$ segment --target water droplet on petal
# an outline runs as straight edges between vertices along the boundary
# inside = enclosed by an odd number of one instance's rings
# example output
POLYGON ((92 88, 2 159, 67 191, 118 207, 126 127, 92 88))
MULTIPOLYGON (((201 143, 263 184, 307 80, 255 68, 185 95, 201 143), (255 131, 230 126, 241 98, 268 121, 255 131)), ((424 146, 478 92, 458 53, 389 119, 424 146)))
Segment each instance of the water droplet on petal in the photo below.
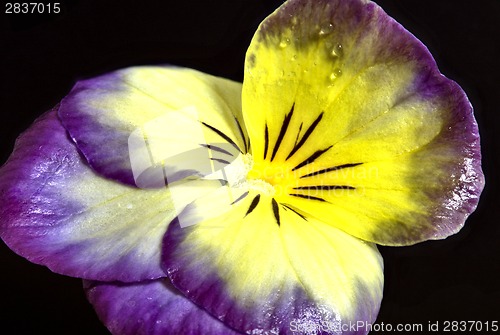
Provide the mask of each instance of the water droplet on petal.
POLYGON ((297 55, 293 55, 290 60, 293 61, 297 60, 297 55))
POLYGON ((287 39, 283 39, 280 43, 280 45, 279 43, 280 48, 285 48, 289 45, 290 41, 290 39, 289 38, 285 38, 287 39))
POLYGON ((333 24, 329 23, 321 28, 319 32, 319 36, 324 36, 329 34, 333 32, 333 24))
POLYGON ((331 49, 330 54, 333 58, 340 58, 342 57, 344 53, 343 48, 341 44, 337 44, 331 49))
POLYGON ((336 69, 330 74, 329 78, 331 82, 333 82, 338 78, 341 76, 342 76, 342 70, 337 68, 338 69, 336 69))

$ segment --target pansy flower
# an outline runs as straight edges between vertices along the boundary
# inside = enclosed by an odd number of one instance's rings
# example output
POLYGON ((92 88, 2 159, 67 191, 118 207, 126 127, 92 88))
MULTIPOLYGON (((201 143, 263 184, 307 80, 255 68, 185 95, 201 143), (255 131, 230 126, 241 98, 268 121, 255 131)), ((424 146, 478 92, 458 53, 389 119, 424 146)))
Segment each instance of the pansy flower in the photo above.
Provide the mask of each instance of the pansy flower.
POLYGON ((84 279, 87 296, 112 334, 365 334, 368 328, 354 325, 374 323, 383 294, 383 263, 375 244, 395 246, 408 245, 431 239, 441 239, 459 231, 468 215, 475 209, 484 184, 480 163, 479 134, 470 103, 459 85, 440 74, 426 47, 372 2, 363 0, 289 0, 261 24, 247 52, 243 84, 188 69, 169 66, 132 67, 78 82, 60 104, 36 121, 19 139, 12 155, 0 171, 1 237, 11 249, 35 263, 42 264, 59 273, 84 279))

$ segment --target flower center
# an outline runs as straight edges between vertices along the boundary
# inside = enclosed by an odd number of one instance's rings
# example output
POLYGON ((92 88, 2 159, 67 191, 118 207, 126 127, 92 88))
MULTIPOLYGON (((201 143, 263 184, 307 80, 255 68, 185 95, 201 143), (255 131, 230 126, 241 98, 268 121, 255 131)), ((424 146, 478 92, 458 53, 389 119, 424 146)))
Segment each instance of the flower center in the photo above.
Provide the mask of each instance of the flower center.
POLYGON ((251 168, 246 177, 247 181, 251 188, 261 192, 262 194, 277 197, 279 197, 286 194, 286 192, 292 185, 296 184, 296 180, 291 173, 289 167, 284 164, 278 164, 267 161, 262 161, 258 162, 252 162, 251 168))

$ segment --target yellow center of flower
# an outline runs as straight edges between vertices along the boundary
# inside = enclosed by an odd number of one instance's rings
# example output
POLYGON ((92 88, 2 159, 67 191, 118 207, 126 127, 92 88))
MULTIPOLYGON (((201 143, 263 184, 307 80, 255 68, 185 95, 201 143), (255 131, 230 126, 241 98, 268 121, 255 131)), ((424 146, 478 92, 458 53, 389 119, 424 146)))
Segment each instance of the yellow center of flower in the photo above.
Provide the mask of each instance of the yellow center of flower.
POLYGON ((247 182, 249 183, 250 187, 260 191, 266 195, 273 196, 278 198, 286 194, 288 189, 297 183, 296 178, 289 167, 284 164, 279 164, 267 161, 259 161, 257 162, 253 162, 252 166, 247 175, 247 182))

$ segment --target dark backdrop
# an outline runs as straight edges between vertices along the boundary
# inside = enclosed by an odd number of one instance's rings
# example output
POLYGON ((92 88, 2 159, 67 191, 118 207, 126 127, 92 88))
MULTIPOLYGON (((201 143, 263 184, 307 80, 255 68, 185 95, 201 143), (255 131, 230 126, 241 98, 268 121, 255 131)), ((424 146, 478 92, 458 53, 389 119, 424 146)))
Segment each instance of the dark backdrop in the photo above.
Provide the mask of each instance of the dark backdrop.
MULTIPOLYGON (((36 117, 56 104, 70 89, 76 80, 130 65, 170 63, 190 67, 213 74, 242 81, 244 54, 251 38, 261 20, 279 6, 282 1, 233 0, 215 1, 132 1, 72 0, 62 2, 62 13, 49 15, 27 14, 5 14, 2 7, 0 51, 1 104, 0 163, 4 162, 10 153, 17 135, 29 126, 36 117)), ((500 319, 500 292, 499 287, 500 251, 498 158, 499 142, 495 135, 499 133, 500 77, 499 59, 500 51, 500 0, 378 0, 380 5, 428 46, 444 74, 460 83, 468 94, 474 106, 482 137, 483 165, 487 183, 478 208, 460 233, 443 241, 426 242, 415 246, 400 248, 380 248, 385 260, 386 285, 378 323, 423 323, 448 320, 453 321, 476 320, 491 321, 500 319)), ((80 280, 57 275, 16 255, 0 241, 0 309, 0 326, 4 334, 108 334, 84 296, 80 280)))

